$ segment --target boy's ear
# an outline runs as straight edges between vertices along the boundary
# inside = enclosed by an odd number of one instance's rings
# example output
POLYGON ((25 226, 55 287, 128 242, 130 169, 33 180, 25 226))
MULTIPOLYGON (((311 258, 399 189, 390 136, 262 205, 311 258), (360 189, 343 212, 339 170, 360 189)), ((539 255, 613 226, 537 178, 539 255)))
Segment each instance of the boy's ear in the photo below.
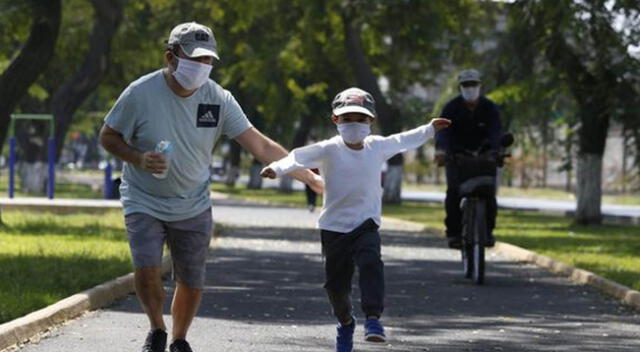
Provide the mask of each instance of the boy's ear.
POLYGON ((338 117, 336 115, 332 115, 331 118, 332 122, 336 124, 338 123, 338 117))

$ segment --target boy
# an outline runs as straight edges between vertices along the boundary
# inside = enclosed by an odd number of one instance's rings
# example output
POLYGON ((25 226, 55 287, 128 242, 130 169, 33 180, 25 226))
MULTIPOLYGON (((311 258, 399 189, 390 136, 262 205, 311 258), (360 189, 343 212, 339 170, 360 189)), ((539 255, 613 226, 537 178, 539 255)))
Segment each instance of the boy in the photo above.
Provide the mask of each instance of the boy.
POLYGON ((352 277, 356 265, 359 271, 362 309, 366 315, 365 330, 365 340, 372 342, 385 342, 386 338, 383 327, 379 320, 383 311, 384 283, 383 263, 381 259, 378 228, 381 222, 381 169, 386 160, 397 154, 424 144, 435 132, 448 126, 451 121, 440 118, 433 119, 431 123, 412 130, 387 137, 370 136, 370 126, 376 117, 374 98, 367 92, 358 88, 350 88, 339 93, 332 102, 333 115, 331 119, 337 126, 339 136, 294 150, 286 157, 271 164, 262 170, 262 177, 274 178, 302 168, 318 168, 325 181, 325 193, 322 210, 317 224, 321 231, 322 247, 326 260, 325 266, 326 278, 325 288, 335 316, 338 320, 336 346, 336 352, 351 352, 353 347, 353 334, 356 324, 352 311, 350 295, 352 277))

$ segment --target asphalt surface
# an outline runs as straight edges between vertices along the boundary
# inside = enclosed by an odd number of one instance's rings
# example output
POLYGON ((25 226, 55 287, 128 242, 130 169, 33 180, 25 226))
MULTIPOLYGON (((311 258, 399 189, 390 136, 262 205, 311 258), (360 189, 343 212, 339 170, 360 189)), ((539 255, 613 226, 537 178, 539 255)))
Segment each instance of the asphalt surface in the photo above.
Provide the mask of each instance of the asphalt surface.
MULTIPOLYGON (((363 342, 362 315, 358 305, 359 290, 354 284, 355 311, 360 320, 356 333, 355 351, 640 351, 640 317, 637 313, 605 297, 588 287, 578 286, 533 266, 515 263, 495 254, 488 255, 487 284, 479 288, 461 276, 459 253, 444 248, 442 239, 388 224, 382 232, 387 289, 386 309, 383 319, 387 329, 388 344, 372 344, 363 342)), ((312 228, 316 215, 300 209, 224 204, 214 205, 214 219, 225 228, 214 242, 207 264, 207 279, 203 303, 188 337, 195 351, 332 351, 336 326, 322 288, 323 271, 318 232, 312 228)), ((139 351, 149 325, 134 296, 130 295, 112 306, 77 319, 43 336, 39 342, 25 345, 21 352, 139 351)), ((173 283, 166 281, 170 295, 173 283)))

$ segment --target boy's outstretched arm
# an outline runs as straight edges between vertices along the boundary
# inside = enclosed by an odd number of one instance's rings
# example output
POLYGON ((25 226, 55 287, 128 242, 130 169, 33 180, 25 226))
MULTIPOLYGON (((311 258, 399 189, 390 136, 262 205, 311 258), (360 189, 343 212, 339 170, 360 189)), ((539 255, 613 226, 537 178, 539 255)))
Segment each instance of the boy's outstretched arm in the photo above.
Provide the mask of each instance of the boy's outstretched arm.
MULTIPOLYGON (((276 160, 286 157, 288 153, 282 146, 261 133, 255 128, 251 127, 234 138, 243 148, 251 153, 255 157, 264 164, 268 164, 276 160)), ((310 171, 301 169, 290 173, 290 175, 296 179, 310 186, 316 193, 323 193, 324 185, 321 179, 318 179, 317 175, 310 171)))
POLYGON ((414 149, 425 143, 429 138, 433 138, 436 132, 448 127, 451 123, 450 120, 443 118, 434 118, 427 124, 418 127, 411 130, 391 135, 382 140, 384 155, 387 159, 398 153, 404 152, 410 149, 414 149))

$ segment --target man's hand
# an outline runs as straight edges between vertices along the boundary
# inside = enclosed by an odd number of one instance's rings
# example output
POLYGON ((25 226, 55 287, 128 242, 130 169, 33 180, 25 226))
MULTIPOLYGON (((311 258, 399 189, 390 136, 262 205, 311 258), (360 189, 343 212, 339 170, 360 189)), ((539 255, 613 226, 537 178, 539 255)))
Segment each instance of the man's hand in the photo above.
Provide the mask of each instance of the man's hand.
POLYGON ((137 165, 139 167, 146 171, 153 173, 160 173, 164 172, 167 168, 167 164, 165 155, 159 152, 152 151, 148 151, 141 154, 137 165))
POLYGON ((434 157, 434 163, 439 167, 441 167, 445 165, 446 158, 446 154, 445 152, 441 150, 437 150, 434 157))
POLYGON ((435 130, 435 131, 439 131, 450 126, 451 122, 452 121, 444 118, 435 118, 431 120, 431 124, 432 124, 435 130))
POLYGON ((266 167, 261 171, 260 176, 265 178, 274 179, 276 178, 276 173, 273 169, 269 167, 266 167))

